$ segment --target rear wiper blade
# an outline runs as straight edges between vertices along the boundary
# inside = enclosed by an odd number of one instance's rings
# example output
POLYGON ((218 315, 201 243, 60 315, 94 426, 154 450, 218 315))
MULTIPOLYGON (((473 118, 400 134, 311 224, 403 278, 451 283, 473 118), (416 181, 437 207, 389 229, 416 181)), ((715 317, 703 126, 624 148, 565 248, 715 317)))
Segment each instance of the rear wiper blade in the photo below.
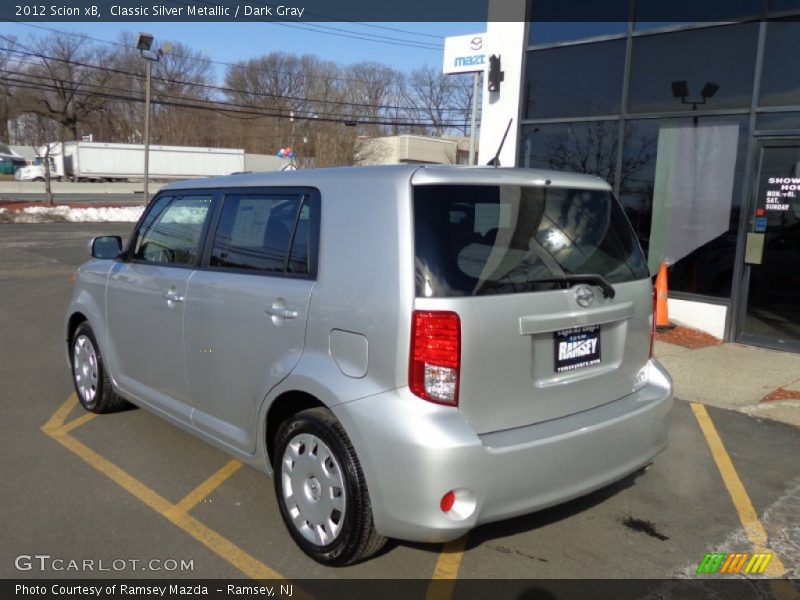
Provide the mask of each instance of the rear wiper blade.
POLYGON ((565 274, 564 276, 558 277, 537 279, 526 282, 531 284, 542 283, 587 283, 595 285, 601 288, 605 297, 613 299, 615 296, 615 290, 600 274, 565 274))

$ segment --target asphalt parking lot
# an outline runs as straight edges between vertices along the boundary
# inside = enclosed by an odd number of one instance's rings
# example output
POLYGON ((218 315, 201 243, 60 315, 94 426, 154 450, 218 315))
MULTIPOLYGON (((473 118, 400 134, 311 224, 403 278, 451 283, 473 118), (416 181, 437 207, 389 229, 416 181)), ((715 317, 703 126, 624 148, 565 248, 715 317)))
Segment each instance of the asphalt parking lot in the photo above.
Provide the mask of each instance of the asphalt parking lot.
POLYGON ((753 531, 743 528, 742 507, 750 502, 775 565, 783 565, 782 576, 800 576, 800 429, 709 406, 707 413, 742 487, 734 488, 708 441, 692 403, 677 399, 673 412, 670 444, 649 469, 584 498, 536 514, 478 528, 464 539, 446 546, 391 543, 379 557, 357 566, 333 570, 314 563, 298 550, 283 527, 269 480, 188 434, 139 409, 94 418, 77 407, 65 361, 62 321, 75 267, 87 258, 86 239, 102 233, 127 235, 130 224, 0 225, 0 376, 4 417, 0 422, 3 485, 0 489, 0 577, 165 577, 165 561, 192 561, 192 569, 168 571, 170 577, 208 578, 275 577, 300 578, 669 578, 696 577, 697 566, 707 552, 754 552, 753 531), (123 569, 107 571, 55 571, 35 563, 30 570, 19 570, 17 556, 39 554, 67 560, 126 561, 123 569), (154 559, 161 561, 161 571, 141 566, 154 559))

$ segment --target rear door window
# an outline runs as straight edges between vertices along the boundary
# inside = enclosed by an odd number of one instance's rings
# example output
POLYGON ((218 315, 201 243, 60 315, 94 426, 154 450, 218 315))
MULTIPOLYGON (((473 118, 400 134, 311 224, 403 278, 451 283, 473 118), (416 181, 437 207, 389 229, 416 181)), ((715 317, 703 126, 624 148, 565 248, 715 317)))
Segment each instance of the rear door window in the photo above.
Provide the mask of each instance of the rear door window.
POLYGON ((309 239, 310 209, 306 197, 299 195, 247 194, 236 194, 225 197, 210 253, 209 266, 277 274, 282 273, 309 274, 309 239))
POLYGON ((517 293, 551 289, 560 284, 540 280, 575 275, 601 275, 611 284, 648 278, 649 274, 640 246, 619 204, 608 191, 513 185, 426 185, 414 187, 414 211, 417 295, 424 297, 446 297, 517 293))

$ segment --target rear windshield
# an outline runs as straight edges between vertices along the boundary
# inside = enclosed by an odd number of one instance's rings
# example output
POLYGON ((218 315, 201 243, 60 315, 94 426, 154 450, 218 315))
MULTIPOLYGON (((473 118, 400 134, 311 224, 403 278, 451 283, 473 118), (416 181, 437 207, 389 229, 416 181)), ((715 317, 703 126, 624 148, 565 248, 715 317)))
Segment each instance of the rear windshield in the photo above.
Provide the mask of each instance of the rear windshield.
POLYGON ((649 274, 640 246, 618 202, 606 191, 529 186, 424 185, 414 187, 414 210, 417 296, 426 297, 472 296, 515 293, 553 289, 558 283, 537 281, 573 275, 598 274, 612 284, 648 278, 649 274))

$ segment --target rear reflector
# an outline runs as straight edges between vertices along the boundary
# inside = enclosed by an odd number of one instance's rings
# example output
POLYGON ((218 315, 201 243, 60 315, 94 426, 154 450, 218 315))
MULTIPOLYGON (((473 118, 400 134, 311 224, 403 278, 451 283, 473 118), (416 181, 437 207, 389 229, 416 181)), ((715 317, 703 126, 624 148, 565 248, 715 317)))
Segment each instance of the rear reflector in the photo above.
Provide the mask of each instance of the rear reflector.
POLYGON ((412 323, 409 374, 409 385, 412 392, 421 398, 436 403, 457 406, 460 363, 460 319, 456 313, 448 311, 414 311, 412 315, 412 323))
POLYGON ((448 491, 442 498, 440 502, 440 507, 443 512, 447 513, 452 509, 455 502, 456 497, 454 491, 448 491))

